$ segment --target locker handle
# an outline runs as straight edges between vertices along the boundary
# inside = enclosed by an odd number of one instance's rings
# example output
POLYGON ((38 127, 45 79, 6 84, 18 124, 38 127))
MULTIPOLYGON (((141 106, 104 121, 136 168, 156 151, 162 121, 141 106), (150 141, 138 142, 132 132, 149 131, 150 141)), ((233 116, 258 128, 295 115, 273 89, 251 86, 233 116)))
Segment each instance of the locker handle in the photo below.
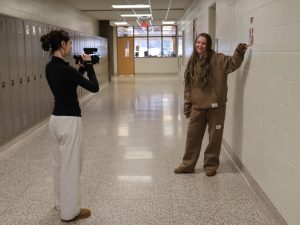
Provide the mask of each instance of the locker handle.
POLYGON ((30 77, 28 75, 27 80, 29 84, 30 81, 30 77))
POLYGON ((2 88, 5 88, 5 82, 2 82, 2 88))
POLYGON ((20 84, 24 83, 23 82, 22 78, 20 78, 20 84))
POLYGON ((44 75, 40 74, 40 79, 42 79, 42 76, 44 75))
POLYGON ((11 80, 11 85, 14 86, 14 80, 11 80))
POLYGON ((37 77, 38 76, 34 75, 34 79, 36 82, 37 77))

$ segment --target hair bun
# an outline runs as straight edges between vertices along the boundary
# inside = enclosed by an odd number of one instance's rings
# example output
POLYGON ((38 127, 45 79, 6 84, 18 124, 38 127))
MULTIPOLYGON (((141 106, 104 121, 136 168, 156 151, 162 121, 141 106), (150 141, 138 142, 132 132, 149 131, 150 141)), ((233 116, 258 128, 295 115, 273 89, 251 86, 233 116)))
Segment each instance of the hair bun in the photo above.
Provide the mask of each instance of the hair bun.
POLYGON ((61 46, 61 42, 64 41, 66 42, 70 40, 69 34, 63 30, 52 30, 47 34, 43 35, 40 39, 40 40, 42 44, 42 49, 45 51, 49 51, 52 53, 59 49, 61 46))
POLYGON ((43 35, 40 39, 40 40, 42 43, 42 49, 46 51, 50 51, 51 49, 51 43, 50 45, 52 38, 50 34, 45 34, 47 35, 43 35))

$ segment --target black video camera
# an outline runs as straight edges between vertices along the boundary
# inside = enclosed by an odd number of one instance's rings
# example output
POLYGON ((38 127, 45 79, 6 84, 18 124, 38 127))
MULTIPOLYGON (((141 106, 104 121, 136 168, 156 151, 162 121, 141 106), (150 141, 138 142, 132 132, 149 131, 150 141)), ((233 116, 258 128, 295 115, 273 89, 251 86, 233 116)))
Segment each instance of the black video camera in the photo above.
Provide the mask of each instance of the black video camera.
MULTIPOLYGON (((98 52, 98 49, 96 48, 84 48, 84 53, 91 56, 91 60, 92 64, 96 64, 99 63, 100 59, 98 52)), ((85 64, 83 60, 81 55, 74 55, 73 57, 75 60, 75 64, 78 64, 79 62, 84 65, 85 64)))

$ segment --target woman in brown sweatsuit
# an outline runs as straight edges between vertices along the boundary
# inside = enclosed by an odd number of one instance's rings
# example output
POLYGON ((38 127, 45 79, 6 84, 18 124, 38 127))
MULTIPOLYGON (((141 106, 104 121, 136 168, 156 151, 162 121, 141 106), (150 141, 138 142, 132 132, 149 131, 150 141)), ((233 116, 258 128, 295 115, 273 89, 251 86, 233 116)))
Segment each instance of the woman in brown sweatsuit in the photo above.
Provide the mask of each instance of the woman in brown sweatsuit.
POLYGON ((210 35, 203 33, 198 35, 195 41, 193 52, 189 60, 185 73, 184 106, 184 113, 186 118, 190 118, 188 128, 185 153, 183 158, 183 162, 173 171, 177 174, 182 173, 193 173, 200 153, 202 142, 206 127, 208 124, 209 139, 209 143, 204 153, 204 170, 207 176, 214 176, 219 166, 219 158, 223 133, 226 107, 227 97, 227 80, 228 74, 239 68, 243 61, 248 45, 244 44, 239 44, 236 49, 233 56, 227 56, 221 53, 217 53, 212 50, 212 41, 210 35))

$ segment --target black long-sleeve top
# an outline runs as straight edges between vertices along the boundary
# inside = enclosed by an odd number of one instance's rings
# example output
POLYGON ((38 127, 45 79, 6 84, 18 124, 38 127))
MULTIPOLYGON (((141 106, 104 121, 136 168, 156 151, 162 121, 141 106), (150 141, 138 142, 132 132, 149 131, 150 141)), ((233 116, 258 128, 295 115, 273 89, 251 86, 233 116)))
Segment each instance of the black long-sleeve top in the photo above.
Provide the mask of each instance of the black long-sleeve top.
POLYGON ((77 89, 78 85, 86 89, 91 92, 95 93, 99 91, 99 87, 98 83, 93 67, 92 63, 86 63, 85 67, 80 67, 79 71, 72 67, 66 62, 61 58, 53 56, 51 61, 46 65, 46 75, 48 83, 52 92, 54 96, 54 109, 52 114, 56 116, 74 116, 81 117, 81 110, 79 105, 77 93, 77 89), (88 79, 83 76, 83 75, 86 70, 87 72, 88 79))

